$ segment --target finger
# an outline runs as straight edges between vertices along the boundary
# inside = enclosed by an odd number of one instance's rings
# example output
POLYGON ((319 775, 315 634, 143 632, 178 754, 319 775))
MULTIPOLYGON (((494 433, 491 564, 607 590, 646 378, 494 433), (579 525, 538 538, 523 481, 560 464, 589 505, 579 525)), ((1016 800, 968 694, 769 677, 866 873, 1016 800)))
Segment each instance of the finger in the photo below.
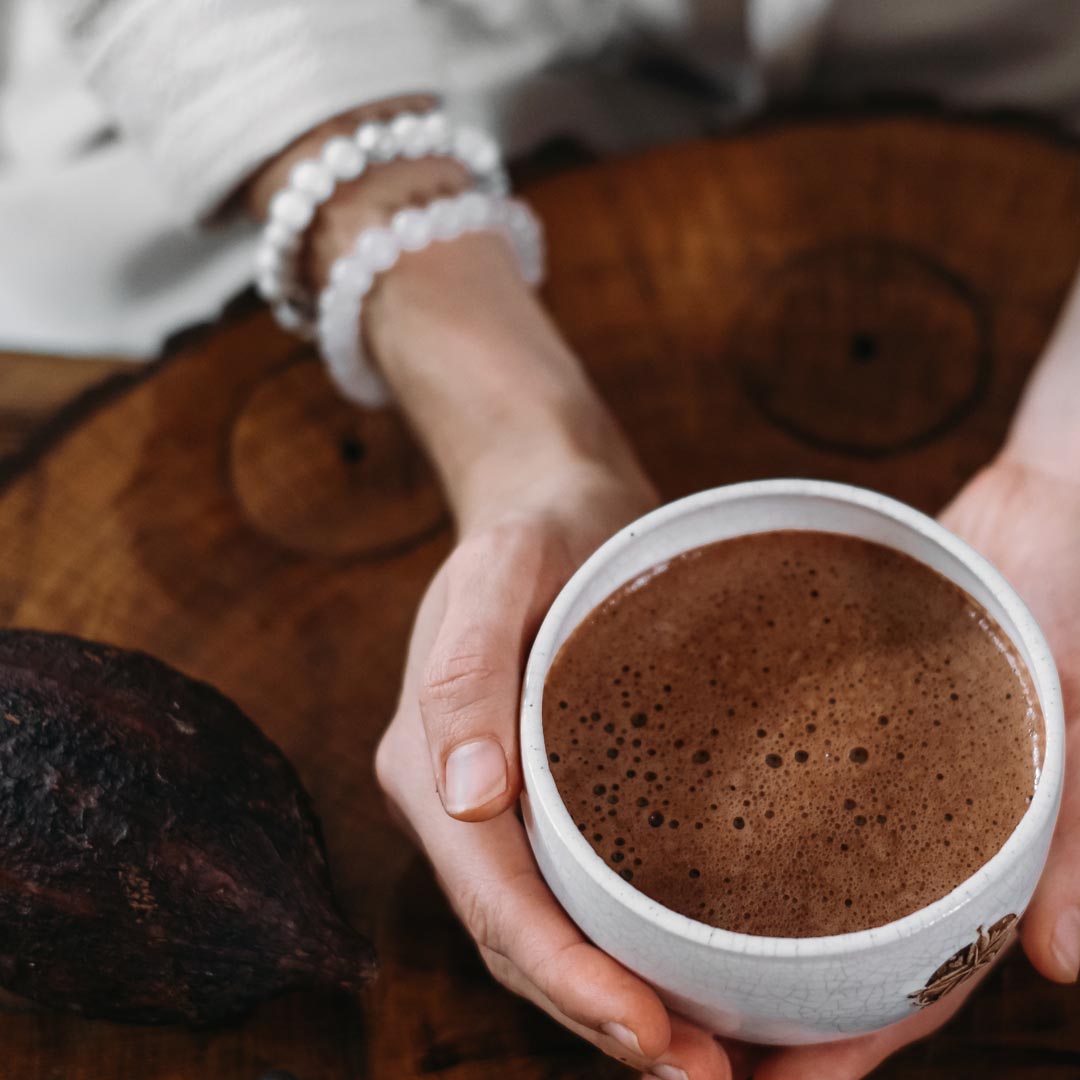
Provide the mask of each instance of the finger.
MULTIPOLYGON (((1067 775, 1062 800, 1062 805, 1047 863, 1038 887, 1022 923, 1021 936, 1024 949, 1034 966, 1047 978, 1064 983, 1076 982, 1080 971, 1080 784, 1072 782, 1067 775)), ((1074 752, 1080 744, 1080 713, 1071 719, 1066 745, 1074 752)), ((1079 774, 1072 780, 1080 780, 1079 774)))
POLYGON ((502 986, 536 1005, 557 1022, 624 1064, 637 1068, 642 1068, 645 1060, 635 1032, 616 1022, 604 1022, 595 1027, 567 1014, 532 982, 506 957, 500 954, 482 951, 486 965, 491 973, 502 986))
POLYGON ((722 1047, 730 1063, 732 1077, 736 1080, 753 1080, 756 1068, 770 1053, 770 1048, 759 1045, 747 1043, 736 1040, 724 1039, 714 1036, 722 1047))
POLYGON ((505 815, 491 822, 464 824, 442 819, 457 829, 469 829, 471 850, 456 847, 452 867, 435 863, 461 918, 479 944, 486 963, 497 976, 512 966, 564 1015, 591 1029, 619 1039, 629 1050, 653 1061, 669 1047, 671 1032, 667 1011, 653 990, 611 957, 588 942, 558 904, 537 871, 521 825, 513 815, 505 815))
POLYGON ((784 1049, 767 1058, 753 1074, 755 1080, 860 1080, 900 1048, 926 1037, 954 1016, 984 976, 985 972, 948 997, 900 1022, 879 1031, 840 1042, 784 1049))
POLYGON ((480 823, 463 823, 446 815, 432 786, 413 782, 411 774, 389 763, 416 760, 424 751, 424 734, 418 718, 399 714, 380 747, 381 783, 411 824, 457 913, 480 947, 486 963, 498 976, 513 967, 563 1015, 596 1034, 630 1032, 624 1040, 628 1049, 640 1049, 643 1055, 655 1060, 667 1049, 672 1035, 667 1011, 651 988, 607 955, 588 943, 558 904, 539 875, 521 823, 511 813, 480 823))
POLYGON ((643 1071, 646 1077, 662 1080, 731 1080, 732 1074, 725 1052, 708 1033, 678 1015, 670 1015, 671 1038, 666 1050, 657 1058, 649 1059, 636 1044, 627 1042, 624 1032, 616 1032, 608 1028, 596 1031, 579 1023, 564 1013, 536 985, 532 983, 512 964, 503 959, 492 969, 501 983, 547 1012, 556 1021, 595 1045, 616 1060, 643 1071))
MULTIPOLYGON (((681 1069, 674 1052, 693 1054, 694 1080, 710 1076, 700 1070, 704 1032, 694 1036, 692 1048, 681 1027, 680 1042, 672 1049, 672 1021, 653 989, 585 940, 541 880, 521 824, 513 814, 480 823, 464 823, 447 816, 432 785, 416 784, 414 770, 401 765, 417 761, 426 751, 425 731, 416 706, 422 677, 422 659, 433 649, 433 628, 449 606, 447 566, 442 570, 422 603, 407 662, 399 712, 380 745, 376 765, 381 785, 424 848, 452 903, 480 946, 488 966, 515 989, 543 1005, 556 1018, 606 1050, 637 1057, 638 1068, 655 1061, 681 1069)), ((705 1052, 723 1062, 722 1051, 705 1046, 705 1052)))
POLYGON ((445 567, 445 611, 422 677, 420 706, 438 790, 446 812, 460 820, 479 821, 498 815, 514 804, 522 785, 517 744, 517 718, 522 664, 526 643, 550 596, 542 540, 532 531, 511 526, 495 528, 463 542, 445 567))
POLYGON ((671 1018, 672 1036, 668 1051, 646 1069, 645 1075, 651 1080, 732 1080, 733 1073, 726 1053, 717 1041, 708 1033, 684 1018, 673 1014, 671 1018))

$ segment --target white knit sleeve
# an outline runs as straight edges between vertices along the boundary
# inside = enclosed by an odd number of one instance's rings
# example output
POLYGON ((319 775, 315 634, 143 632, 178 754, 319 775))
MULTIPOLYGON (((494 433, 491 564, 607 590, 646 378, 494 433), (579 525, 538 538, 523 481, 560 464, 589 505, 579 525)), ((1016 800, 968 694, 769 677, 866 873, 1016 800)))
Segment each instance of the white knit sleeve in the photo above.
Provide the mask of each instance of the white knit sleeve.
POLYGON ((438 58, 431 27, 417 0, 53 0, 90 84, 105 101, 123 134, 142 146, 192 219, 210 215, 260 163, 321 121, 361 104, 401 93, 439 91, 438 58))

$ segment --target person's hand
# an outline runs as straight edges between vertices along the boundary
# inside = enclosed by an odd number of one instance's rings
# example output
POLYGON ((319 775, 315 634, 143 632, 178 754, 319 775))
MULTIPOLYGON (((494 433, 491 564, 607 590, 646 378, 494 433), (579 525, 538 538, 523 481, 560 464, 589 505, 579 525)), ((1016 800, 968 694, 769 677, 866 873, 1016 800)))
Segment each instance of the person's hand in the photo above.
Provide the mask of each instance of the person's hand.
POLYGON ((975 478, 943 515, 943 522, 990 559, 1023 597, 1048 638, 1061 678, 1065 711, 1067 752, 1063 802, 1046 869, 1021 926, 1021 941, 1030 961, 1047 978, 1060 982, 1076 982, 1080 968, 1080 473, 1046 470, 1005 457, 975 478))
POLYGON ((583 476, 547 478, 548 495, 531 496, 526 505, 499 508, 468 530, 432 583, 419 610, 410 647, 399 707, 378 749, 376 766, 379 783, 428 856, 446 893, 496 979, 614 1057, 666 1080, 726 1080, 731 1075, 725 1055, 709 1034, 668 1013, 653 990, 582 936, 541 879, 522 825, 513 811, 521 786, 517 731, 521 670, 532 636, 555 594, 586 556, 614 531, 651 507, 652 494, 587 472, 583 476))
MULTIPOLYGON (((1049 639, 1062 679, 1070 750, 1061 813, 1046 869, 1020 928, 1021 943, 1034 966, 1046 977, 1059 982, 1076 982, 1080 960, 1080 659, 1080 477, 1043 471, 1006 455, 977 475, 941 515, 941 522, 994 562, 1027 603, 1049 639)), ((898 1049, 935 1031, 957 1011, 973 987, 950 997, 881 1032, 840 1043, 774 1052, 754 1071, 754 1080, 859 1080, 898 1049)))
MULTIPOLYGON (((404 257, 365 302, 364 337, 414 430, 436 466, 464 539, 432 584, 417 617, 399 708, 378 751, 379 780, 430 857, 452 901, 497 977, 606 1050, 667 1080, 709 1078, 744 1077, 760 1061, 754 1080, 843 1080, 862 1076, 890 1052, 939 1025, 960 1003, 957 994, 885 1031, 831 1046, 771 1052, 732 1044, 725 1055, 706 1033, 668 1014, 652 990, 582 938, 540 879, 520 823, 511 812, 521 783, 515 731, 522 658, 539 619, 560 586, 595 545, 646 508, 652 499, 631 448, 548 315, 520 279, 508 247, 496 237, 475 235, 404 257)), ((978 477, 946 513, 946 521, 1000 565, 1034 609, 1051 639, 1062 672, 1075 744, 1080 673, 1080 501, 1076 480, 1000 463, 978 477)), ((301 275, 316 289, 361 228, 384 221, 386 208, 462 189, 469 183, 464 170, 446 159, 429 158, 381 165, 339 189, 317 212, 304 248, 301 275)), ((1074 404, 1080 397, 1080 280, 1029 391, 1010 440, 1027 461, 1080 461, 1074 404)), ((1080 775, 1067 788, 1061 823, 1046 875, 1023 926, 1024 945, 1037 967, 1052 979, 1075 979, 1080 956, 1080 789, 1080 775)), ((370 105, 321 126, 283 151, 254 177, 243 195, 250 210, 261 218, 285 176, 329 135, 350 131, 357 121, 431 104, 426 97, 370 105)))
MULTIPOLYGON (((726 1080, 727 1060, 711 1036, 670 1015, 649 987, 581 937, 540 877, 523 829, 513 810, 521 784, 517 737, 518 694, 525 651, 548 604, 586 555, 617 529, 651 507, 655 498, 626 439, 549 317, 522 279, 510 247, 495 234, 475 234, 404 256, 366 298, 362 331, 367 345, 439 475, 462 540, 432 583, 417 615, 399 706, 376 755, 378 782, 431 861, 448 896, 496 978, 611 1054, 666 1080, 726 1080)), ((468 174, 449 159, 429 158, 382 164, 336 190, 315 216, 301 256, 301 275, 316 289, 361 228, 384 222, 386 210, 468 187, 468 174)), ((329 122, 287 149, 256 176, 245 196, 254 213, 262 217, 283 177, 327 137, 384 111, 417 104, 401 99, 329 122)))

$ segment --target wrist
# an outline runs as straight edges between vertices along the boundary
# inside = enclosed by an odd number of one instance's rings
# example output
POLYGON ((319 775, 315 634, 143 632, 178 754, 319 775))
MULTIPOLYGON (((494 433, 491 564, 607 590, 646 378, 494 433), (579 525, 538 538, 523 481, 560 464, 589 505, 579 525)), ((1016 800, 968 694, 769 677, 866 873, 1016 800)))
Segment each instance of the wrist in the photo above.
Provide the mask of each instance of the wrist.
MULTIPOLYGON (((401 257, 364 299, 362 331, 368 347, 439 470, 462 529, 489 517, 501 507, 550 505, 558 489, 624 493, 616 497, 644 508, 654 496, 630 449, 574 357, 531 292, 504 237, 492 234, 472 234, 401 257)), ((457 160, 436 157, 389 162, 341 186, 318 208, 298 257, 300 274, 313 289, 323 285, 333 263, 366 227, 385 224, 403 206, 457 193, 469 185, 469 171, 457 160)), ((433 104, 429 98, 404 98, 364 108, 329 121, 293 144, 254 178, 247 191, 248 206, 256 216, 264 216, 270 199, 299 161, 315 155, 328 137, 348 133, 361 121, 383 119, 403 110, 422 110, 433 104)))
MULTIPOLYGON (((511 403, 488 400, 469 435, 453 434, 444 442, 430 446, 462 534, 482 529, 507 514, 534 513, 563 520, 576 532, 594 524, 605 535, 657 505, 656 493, 604 405, 596 398, 571 397, 542 399, 524 394, 511 403)), ((511 376, 516 365, 509 363, 506 367, 511 376)))
POLYGON ((1025 422, 1023 415, 996 456, 986 467, 986 471, 1031 474, 1080 490, 1080 432, 1071 432, 1067 426, 1056 433, 1025 422))
MULTIPOLYGON (((412 159, 403 158, 378 164, 378 168, 365 170, 357 179, 340 182, 327 200, 319 205, 310 226, 306 229, 296 267, 303 282, 315 291, 325 285, 333 262, 350 248, 360 232, 375 226, 385 226, 396 211, 413 204, 430 201, 440 196, 458 194, 469 186, 469 172, 460 162, 450 157, 428 156, 412 159)), ((433 108, 437 100, 428 94, 414 94, 369 104, 329 119, 300 137, 253 175, 243 194, 248 212, 259 221, 266 218, 273 196, 286 185, 291 172, 300 162, 318 158, 329 138, 352 135, 360 124, 375 121, 388 121, 405 112, 424 113, 433 108)))
POLYGON ((506 508, 546 506, 557 500, 559 489, 608 488, 632 491, 642 506, 654 496, 626 440, 575 358, 524 281, 503 239, 477 234, 406 257, 378 283, 365 310, 364 326, 369 347, 440 472, 461 529, 468 530, 506 508))
POLYGON ((1077 417, 1080 406, 1080 275, 1046 348, 1024 391, 1001 456, 1006 460, 1072 485, 1080 484, 1080 427, 1077 417))
POLYGON ((402 111, 426 111, 436 102, 432 96, 419 94, 405 96, 365 105, 326 120, 297 138, 277 155, 266 162, 250 179, 242 194, 243 201, 249 213, 258 220, 265 219, 272 197, 285 185, 291 169, 300 161, 317 156, 327 140, 336 135, 351 135, 359 123, 378 120, 389 120, 402 111))
POLYGON ((619 528, 657 506, 657 492, 638 467, 626 469, 622 464, 582 455, 567 443, 557 447, 517 449, 483 458, 462 476, 452 495, 460 535, 467 536, 509 519, 538 519, 562 529, 580 559, 619 528))

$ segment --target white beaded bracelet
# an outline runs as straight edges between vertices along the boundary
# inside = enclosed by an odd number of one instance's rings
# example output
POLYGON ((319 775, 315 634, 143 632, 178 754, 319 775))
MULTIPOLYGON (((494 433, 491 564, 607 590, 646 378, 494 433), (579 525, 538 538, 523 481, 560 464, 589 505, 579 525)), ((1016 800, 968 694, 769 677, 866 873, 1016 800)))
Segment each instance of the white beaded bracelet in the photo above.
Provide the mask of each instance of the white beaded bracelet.
POLYGON ((469 232, 491 231, 503 235, 514 250, 525 282, 535 286, 543 280, 544 250, 541 224, 525 203, 502 196, 471 192, 452 198, 440 199, 423 208, 407 208, 395 214, 388 227, 372 227, 360 233, 350 251, 338 259, 331 268, 329 282, 318 301, 317 335, 321 351, 331 377, 344 397, 371 408, 385 405, 390 399, 388 387, 362 348, 360 324, 362 306, 378 275, 392 268, 404 252, 420 251, 434 242, 454 240, 469 232))
POLYGON ((330 198, 338 184, 358 178, 373 164, 436 155, 454 158, 468 169, 478 190, 492 194, 506 194, 508 183, 497 144, 486 132, 467 126, 453 127, 441 110, 424 114, 404 113, 387 122, 370 122, 360 125, 352 136, 334 136, 325 143, 318 158, 305 159, 293 166, 286 186, 273 197, 255 259, 256 285, 259 295, 270 305, 280 326, 309 338, 313 330, 310 298, 300 284, 296 264, 302 238, 318 208, 330 198))

